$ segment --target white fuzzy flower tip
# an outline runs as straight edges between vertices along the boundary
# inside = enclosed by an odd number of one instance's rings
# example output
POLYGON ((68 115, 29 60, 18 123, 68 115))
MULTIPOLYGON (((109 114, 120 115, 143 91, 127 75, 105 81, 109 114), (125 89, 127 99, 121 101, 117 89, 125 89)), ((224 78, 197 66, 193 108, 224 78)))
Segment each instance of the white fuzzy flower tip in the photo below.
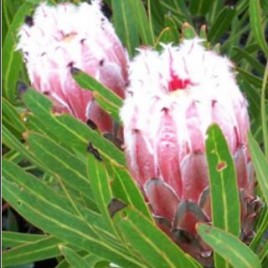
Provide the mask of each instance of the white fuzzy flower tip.
MULTIPOLYGON (((253 177, 247 145, 247 132, 249 128, 249 120, 247 110, 247 104, 236 83, 231 63, 227 58, 219 56, 215 52, 206 50, 201 44, 201 39, 184 41, 180 46, 165 45, 161 53, 148 49, 143 49, 130 65, 130 84, 127 96, 121 111, 121 116, 124 126, 125 149, 129 167, 134 177, 143 188, 155 215, 160 219, 165 218, 173 228, 181 229, 196 236, 195 225, 197 221, 211 221, 208 190, 208 178, 205 148, 206 130, 210 124, 217 123, 221 128, 226 138, 237 168, 238 182, 240 189, 247 196, 252 194, 253 184, 253 177)), ((247 215, 246 208, 242 209, 243 216, 247 215)))
POLYGON ((115 33, 113 26, 102 13, 100 9, 101 1, 95 1, 90 5, 84 2, 78 5, 74 5, 69 3, 64 3, 54 6, 43 3, 36 9, 33 17, 26 17, 25 23, 21 28, 18 34, 19 38, 18 49, 22 50, 31 82, 36 89, 50 96, 54 101, 57 111, 67 111, 83 121, 85 121, 90 118, 103 130, 108 130, 110 122, 108 117, 92 100, 92 94, 88 91, 81 90, 72 78, 70 70, 73 66, 84 71, 93 76, 120 96, 123 97, 125 84, 127 79, 127 56, 124 49, 115 33))

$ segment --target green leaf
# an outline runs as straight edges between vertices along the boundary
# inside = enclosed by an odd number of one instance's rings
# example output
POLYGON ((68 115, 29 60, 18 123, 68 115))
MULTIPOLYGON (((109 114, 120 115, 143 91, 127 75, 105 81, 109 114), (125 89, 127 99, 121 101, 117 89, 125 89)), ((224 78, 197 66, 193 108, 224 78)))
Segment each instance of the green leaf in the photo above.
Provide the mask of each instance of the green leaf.
MULTIPOLYGON (((99 257, 90 253, 80 252, 82 253, 78 252, 80 253, 80 258, 82 257, 85 262, 87 263, 87 267, 92 267, 97 268, 98 263, 102 263, 104 262, 109 264, 109 262, 105 261, 99 257)), ((59 262, 56 268, 69 268, 74 267, 70 265, 69 262, 67 262, 66 258, 59 262)), ((98 268, 108 268, 111 266, 107 265, 105 266, 101 266, 98 268)))
POLYGON ((160 0, 148 0, 147 3, 148 13, 150 21, 151 24, 155 33, 158 33, 162 30, 163 26, 164 10, 161 5, 160 0))
POLYGON ((135 51, 135 48, 139 46, 139 26, 134 15, 132 10, 131 7, 130 1, 124 1, 112 0, 113 20, 113 24, 119 37, 127 48, 130 55, 133 55, 135 51))
POLYGON ((257 177, 257 180, 260 186, 260 189, 262 193, 265 200, 266 204, 268 204, 268 164, 267 160, 259 147, 258 143, 255 141, 251 133, 250 132, 248 138, 249 142, 249 146, 253 164, 254 166, 257 177))
POLYGON ((166 15, 165 18, 165 27, 161 32, 156 42, 155 46, 160 45, 158 44, 162 43, 166 44, 171 42, 175 44, 178 44, 179 42, 179 32, 177 28, 177 26, 172 16, 168 15, 166 15))
POLYGON ((160 50, 161 52, 162 44, 166 44, 173 41, 174 39, 175 41, 172 28, 168 27, 165 27, 160 33, 156 41, 155 48, 156 50, 160 50))
POLYGON ((268 92, 267 88, 268 82, 268 61, 266 64, 265 71, 263 79, 262 87, 261 92, 261 110, 262 128, 263 137, 264 149, 264 153, 267 160, 268 160, 268 116, 267 114, 268 108, 266 96, 266 92, 268 92))
POLYGON ((111 102, 106 99, 108 98, 102 98, 104 97, 97 92, 94 92, 93 95, 94 98, 100 107, 105 111, 114 119, 116 124, 119 125, 121 124, 121 120, 119 114, 119 107, 114 106, 111 102))
POLYGON ((25 243, 5 251, 3 251, 3 266, 11 266, 24 264, 56 257, 61 256, 61 252, 59 250, 58 246, 64 242, 51 236, 43 235, 37 239, 34 237, 37 235, 32 235, 35 239, 35 241, 29 241, 25 243))
POLYGON ((87 268, 89 267, 86 261, 76 252, 72 249, 68 247, 61 245, 60 244, 59 248, 62 253, 65 257, 72 267, 87 268))
POLYGON ((234 8, 232 8, 226 7, 222 9, 213 25, 211 27, 208 33, 208 40, 213 43, 218 41, 223 34, 227 31, 231 24, 232 20, 234 17, 236 13, 236 12, 234 8))
MULTIPOLYGON (((252 240, 250 244, 250 248, 255 252, 257 252, 260 244, 261 246, 262 241, 265 236, 266 231, 267 233, 268 227, 268 213, 267 209, 265 213, 264 211, 264 215, 261 222, 256 231, 256 233, 252 240)), ((260 220, 260 216, 259 215, 258 221, 260 220)))
POLYGON ((52 195, 50 197, 54 198, 54 203, 58 205, 63 207, 65 206, 68 211, 73 213, 75 212, 68 200, 64 199, 64 197, 60 195, 56 192, 54 191, 42 181, 32 175, 26 173, 23 169, 11 162, 6 160, 4 160, 2 164, 3 164, 3 172, 4 176, 10 177, 10 181, 16 181, 24 185, 21 191, 33 191, 33 187, 36 194, 38 194, 44 198, 48 194, 52 195))
POLYGON ((157 1, 159 1, 161 6, 164 8, 165 12, 165 14, 172 13, 174 17, 174 19, 176 18, 178 22, 179 28, 184 22, 188 22, 190 24, 192 24, 192 16, 189 11, 189 10, 186 5, 185 1, 181 0, 173 0, 169 1, 161 0, 154 0, 154 2, 157 1))
POLYGON ((173 242, 161 231, 156 227, 157 226, 142 215, 142 214, 130 207, 124 209, 117 212, 114 218, 115 224, 119 228, 120 232, 126 241, 131 246, 133 250, 138 253, 142 262, 146 261, 147 265, 146 267, 162 268, 167 267, 169 268, 174 267, 185 267, 189 268, 194 267, 202 267, 196 261, 186 254, 173 242))
POLYGON ((25 16, 28 15, 33 7, 33 4, 28 2, 24 2, 18 10, 14 17, 10 26, 3 45, 3 60, 2 64, 3 72, 3 95, 10 101, 14 103, 15 102, 16 94, 17 87, 16 86, 18 79, 19 73, 22 67, 22 59, 20 52, 15 51, 17 38, 16 37, 19 26, 23 23, 25 16))
POLYGON ((31 133, 28 135, 27 142, 29 143, 31 151, 35 156, 42 164, 46 171, 50 171, 52 175, 53 175, 59 178, 65 183, 71 187, 75 189, 80 193, 84 195, 84 198, 88 199, 90 204, 95 207, 94 201, 91 199, 92 195, 91 191, 91 187, 87 179, 85 162, 84 164, 76 155, 71 153, 63 147, 58 145, 58 144, 49 138, 39 134, 31 133))
POLYGON ((123 153, 112 143, 102 137, 100 133, 91 129, 87 125, 68 115, 56 116, 51 113, 52 104, 46 97, 34 90, 30 89, 24 94, 24 100, 28 108, 34 113, 48 135, 52 132, 54 137, 58 137, 56 141, 67 146, 68 149, 78 151, 80 154, 85 155, 87 146, 90 141, 94 141, 94 146, 99 149, 103 156, 113 160, 120 165, 125 165, 125 158, 123 153))
POLYGON ((25 146, 17 137, 15 137, 11 131, 7 129, 5 125, 3 125, 2 128, 2 142, 9 148, 14 150, 15 151, 20 153, 33 163, 38 163, 41 167, 42 163, 38 162, 34 156, 32 154, 25 146))
POLYGON ((26 128, 21 119, 19 114, 14 106, 5 98, 3 98, 2 101, 3 120, 5 124, 5 125, 9 126, 9 128, 17 137, 21 137, 22 132, 26 130, 26 128))
POLYGON ((209 169, 212 205, 213 224, 237 236, 239 235, 240 229, 240 212, 238 188, 235 169, 232 157, 230 154, 227 143, 221 130, 217 125, 213 124, 207 130, 208 137, 206 141, 206 146, 207 158, 209 169))
MULTIPOLYGON (((109 224, 111 228, 111 231, 115 232, 115 230, 111 220, 108 208, 108 206, 113 197, 112 192, 110 185, 112 183, 112 179, 107 172, 107 171, 101 160, 97 160, 94 155, 90 154, 87 158, 87 168, 88 178, 92 187, 92 191, 95 198, 96 202, 99 207, 99 208, 106 220, 109 224)), ((94 147, 92 147, 93 149, 94 151, 94 147)))
POLYGON ((268 258, 265 258, 262 263, 262 267, 268 267, 268 258))
POLYGON ((3 195, 6 201, 19 212, 26 219, 39 228, 70 244, 83 250, 89 251, 103 258, 114 262, 124 267, 140 267, 141 265, 134 259, 130 255, 117 248, 115 243, 108 243, 100 238, 100 231, 104 232, 98 227, 103 225, 100 221, 99 225, 94 218, 83 218, 84 212, 79 215, 75 214, 63 198, 49 188, 36 178, 26 173, 20 168, 13 164, 3 160, 4 173, 3 182, 3 195))
MULTIPOLYGON (((3 174, 10 178, 12 181, 14 177, 18 184, 25 185, 20 189, 29 191, 29 193, 33 191, 41 197, 47 195, 53 200, 54 204, 60 207, 64 207, 64 209, 78 216, 87 222, 92 231, 92 234, 97 234, 108 239, 111 239, 111 235, 106 232, 107 227, 107 223, 103 219, 103 217, 99 214, 82 206, 81 204, 74 204, 77 196, 73 197, 73 200, 69 200, 67 199, 57 191, 56 192, 50 187, 38 178, 35 177, 27 173, 20 168, 14 164, 10 162, 5 160, 3 164, 4 169, 3 174)), ((77 181, 73 181, 74 185, 77 181)))
POLYGON ((250 65, 254 69, 261 75, 263 75, 264 71, 264 67, 260 62, 256 59, 257 58, 252 56, 247 52, 245 50, 238 47, 234 47, 233 50, 234 48, 235 57, 239 58, 240 59, 245 59, 250 65))
MULTIPOLYGON (((234 267, 247 268, 261 268, 261 264, 258 258, 254 253, 248 246, 244 244, 236 237, 231 234, 217 228, 200 223, 197 227, 198 232, 205 242, 215 250, 219 254, 230 264, 234 267)), ((220 266, 221 268, 226 266, 220 266)))
MULTIPOLYGON (((259 254, 259 258, 262 262, 265 261, 265 260, 268 256, 268 240, 265 240, 264 242, 264 246, 263 244, 261 250, 259 254)), ((267 266, 263 266, 261 267, 265 267, 267 266)))
MULTIPOLYGON (((236 69, 239 73, 239 75, 237 76, 241 77, 250 83, 255 87, 257 88, 261 88, 262 86, 262 79, 257 76, 254 75, 246 71, 241 68, 237 67, 236 69)), ((266 90, 268 87, 268 85, 266 85, 266 90)))
POLYGON ((211 7, 212 6, 210 1, 204 0, 193 0, 190 2, 190 6, 189 8, 191 13, 194 14, 200 14, 204 15, 208 12, 211 7))
MULTIPOLYGON (((244 80, 240 83, 241 85, 241 89, 244 90, 246 97, 249 103, 249 112, 252 119, 251 122, 252 124, 254 120, 260 121, 260 95, 259 90, 252 86, 251 84, 244 80)), ((258 125, 260 125, 259 123, 258 125)))
POLYGON ((87 267, 93 267, 98 268, 96 267, 103 268, 109 268, 110 266, 108 261, 106 261, 99 257, 90 253, 83 257, 87 264, 87 267), (103 264, 103 266, 98 266, 99 264, 103 264))
POLYGON ((24 233, 20 233, 8 231, 3 231, 2 234, 2 245, 4 248, 9 247, 13 247, 21 245, 27 243, 31 242, 35 242, 44 238, 45 238, 49 237, 46 235, 30 234, 24 233))
POLYGON ((152 218, 151 213, 145 203, 144 197, 141 192, 133 178, 130 175, 127 169, 126 168, 113 165, 110 163, 111 164, 108 170, 109 174, 113 174, 114 178, 114 179, 111 184, 112 189, 115 197, 134 207, 138 210, 146 217, 152 221, 152 218))
POLYGON ((94 141, 94 145, 101 153, 103 157, 113 160, 114 163, 121 166, 125 166, 125 157, 122 151, 111 142, 103 137, 99 132, 93 130, 86 125, 80 122, 74 118, 70 116, 62 116, 57 118, 58 123, 64 126, 65 133, 69 136, 70 140, 64 139, 64 142, 70 147, 74 148, 75 145, 77 145, 77 149, 84 155, 85 154, 88 143, 94 141), (85 147, 82 146, 86 143, 85 147), (83 139, 83 143, 81 142, 83 139))
MULTIPOLYGON (((213 124, 207 130, 208 137, 206 141, 206 151, 209 170, 212 211, 212 217, 213 225, 222 229, 236 236, 238 236, 240 232, 240 208, 238 188, 234 163, 229 151, 227 143, 221 130, 217 125, 213 124)), ((224 264, 221 258, 217 254, 213 257, 215 258, 216 267, 224 267, 224 264)))
POLYGON ((252 31, 259 45, 266 55, 267 58, 268 56, 268 47, 267 43, 265 39, 263 23, 262 21, 263 19, 261 12, 260 1, 258 0, 250 0, 249 3, 249 7, 250 23, 252 31))
POLYGON ((146 45, 153 46, 154 44, 154 35, 149 22, 144 5, 144 3, 140 0, 128 0, 133 15, 136 19, 138 26, 139 34, 141 38, 142 42, 142 45, 146 45))
POLYGON ((90 90, 94 92, 98 92, 103 99, 104 99, 112 105, 118 108, 122 106, 122 99, 110 89, 106 87, 95 79, 84 72, 80 70, 76 70, 72 75, 75 80, 82 88, 90 90))
POLYGON ((15 11, 13 11, 13 6, 14 6, 11 1, 5 1, 2 5, 2 17, 3 15, 2 24, 2 40, 4 41, 12 20, 12 17, 15 13, 15 11), (10 5, 11 3, 11 7, 10 9, 10 5), (12 11, 10 10, 11 8, 12 10, 12 11))

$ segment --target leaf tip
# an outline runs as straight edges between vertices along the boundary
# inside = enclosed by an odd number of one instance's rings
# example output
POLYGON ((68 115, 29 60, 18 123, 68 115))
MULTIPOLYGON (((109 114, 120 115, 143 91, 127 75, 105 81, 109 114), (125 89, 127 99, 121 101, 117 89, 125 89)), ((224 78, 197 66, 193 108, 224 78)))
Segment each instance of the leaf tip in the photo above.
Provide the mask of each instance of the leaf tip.
POLYGON ((78 68, 71 65, 70 68, 71 74, 74 76, 79 75, 77 74, 81 73, 81 70, 78 68))
POLYGON ((126 207, 127 205, 123 202, 115 198, 113 198, 108 205, 108 210, 110 214, 111 217, 115 217, 113 216, 119 211, 126 207))
POLYGON ((87 147, 87 151, 93 155, 97 160, 101 161, 103 160, 99 152, 93 145, 90 141, 87 147))

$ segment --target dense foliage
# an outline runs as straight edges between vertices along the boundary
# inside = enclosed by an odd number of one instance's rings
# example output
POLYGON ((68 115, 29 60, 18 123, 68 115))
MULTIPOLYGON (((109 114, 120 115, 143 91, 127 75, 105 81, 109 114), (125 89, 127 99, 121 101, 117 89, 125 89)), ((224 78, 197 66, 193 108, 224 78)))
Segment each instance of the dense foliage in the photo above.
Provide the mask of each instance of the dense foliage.
MULTIPOLYGON (((68 115, 53 115, 52 110, 52 103, 44 96, 30 88, 21 53, 15 50, 17 42, 17 33, 26 16, 31 15, 39 0, 2 0, 3 92, 2 102, 3 174, 2 186, 3 198, 3 267, 31 267, 37 261, 56 258, 57 268, 70 267, 111 267, 115 264, 121 267, 202 267, 199 263, 187 255, 162 232, 157 228, 142 194, 128 172, 123 151, 112 141, 87 125, 68 115)), ((227 56, 234 62, 239 86, 248 100, 251 123, 251 133, 249 133, 249 145, 258 183, 256 191, 263 204, 255 224, 255 235, 248 245, 242 243, 237 235, 233 235, 231 230, 234 222, 238 222, 240 216, 237 210, 233 210, 231 205, 238 192, 235 181, 236 177, 232 169, 232 160, 226 146, 226 142, 219 128, 215 124, 208 129, 207 156, 209 166, 215 161, 223 161, 228 164, 224 172, 210 167, 210 183, 216 187, 219 178, 222 182, 211 200, 215 213, 218 208, 223 209, 225 217, 215 214, 212 225, 199 224, 197 230, 204 241, 215 250, 214 259, 215 267, 268 267, 268 241, 267 237, 268 221, 268 71, 267 59, 268 55, 267 35, 268 1, 256 0, 239 0, 235 1, 177 0, 105 0, 103 10, 112 22, 121 40, 132 58, 137 53, 136 47, 148 45, 160 51, 162 43, 178 44, 184 39, 190 39, 197 35, 205 39, 207 47, 227 56), (211 149, 218 152, 216 160, 214 154, 210 154, 211 149)), ((117 122, 122 100, 111 92, 104 86, 82 72, 73 72, 73 78, 86 90, 93 91, 98 102, 117 122)), ((51 4, 65 1, 56 1, 50 0, 51 4)))

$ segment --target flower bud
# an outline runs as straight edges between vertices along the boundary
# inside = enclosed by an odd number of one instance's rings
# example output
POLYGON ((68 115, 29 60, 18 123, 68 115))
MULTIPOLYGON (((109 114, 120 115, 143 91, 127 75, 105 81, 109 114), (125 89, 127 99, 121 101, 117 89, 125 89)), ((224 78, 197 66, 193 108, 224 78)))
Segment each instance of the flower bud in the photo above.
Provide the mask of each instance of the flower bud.
POLYGON ((31 83, 34 88, 50 97, 54 103, 54 107, 57 112, 67 112, 85 122, 89 119, 94 121, 101 131, 109 131, 111 128, 111 119, 95 102, 90 91, 82 90, 72 77, 71 72, 72 68, 77 68, 87 73, 112 90, 122 98, 124 95, 124 90, 127 79, 127 55, 112 25, 102 13, 100 7, 100 1, 92 1, 92 4, 83 3, 76 5, 68 3, 62 3, 54 6, 44 3, 40 4, 35 11, 33 17, 27 16, 24 24, 18 33, 19 41, 17 48, 23 52, 24 58, 31 83))
POLYGON ((247 111, 247 103, 237 86, 231 63, 227 58, 219 56, 215 52, 206 50, 198 39, 184 41, 180 46, 164 45, 161 54, 149 48, 142 49, 130 65, 130 83, 127 96, 121 111, 121 116, 124 126, 125 151, 129 168, 133 176, 142 188, 150 205, 153 213, 161 228, 189 253, 204 263, 210 255, 208 247, 198 237, 195 227, 197 222, 211 222, 208 170, 205 152, 206 129, 213 123, 218 124, 223 131, 236 166, 238 183, 241 194, 243 231, 248 236, 250 228, 245 228, 248 224, 249 212, 249 204, 253 199, 254 179, 247 144, 247 132, 249 128, 249 119, 247 111))

